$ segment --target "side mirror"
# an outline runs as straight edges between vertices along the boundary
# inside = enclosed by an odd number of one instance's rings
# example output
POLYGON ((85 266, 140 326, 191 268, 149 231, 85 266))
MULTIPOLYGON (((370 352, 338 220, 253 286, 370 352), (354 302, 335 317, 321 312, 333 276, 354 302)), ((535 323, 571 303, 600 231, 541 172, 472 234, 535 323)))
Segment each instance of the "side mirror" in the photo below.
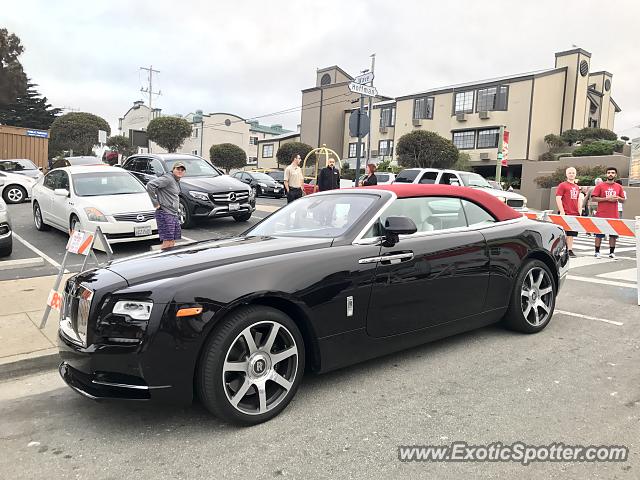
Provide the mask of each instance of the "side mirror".
POLYGON ((70 193, 69 190, 65 189, 55 189, 54 192, 55 195, 59 196, 68 197, 70 193))
POLYGON ((386 232, 384 239, 383 246, 388 247, 392 247, 399 242, 399 235, 406 234, 413 234, 418 230, 412 219, 402 216, 391 216, 386 219, 384 227, 386 232))

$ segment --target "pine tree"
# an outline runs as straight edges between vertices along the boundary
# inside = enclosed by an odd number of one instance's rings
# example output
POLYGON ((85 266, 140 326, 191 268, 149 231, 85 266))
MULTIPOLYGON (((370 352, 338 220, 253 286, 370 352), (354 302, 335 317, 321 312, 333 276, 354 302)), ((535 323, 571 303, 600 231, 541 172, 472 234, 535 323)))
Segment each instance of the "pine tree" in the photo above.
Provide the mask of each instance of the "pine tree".
POLYGON ((18 96, 15 102, 4 106, 0 106, 0 124, 29 128, 48 130, 51 124, 55 119, 61 113, 61 109, 52 107, 48 102, 47 97, 41 97, 40 93, 36 90, 37 84, 28 83, 26 92, 18 96))

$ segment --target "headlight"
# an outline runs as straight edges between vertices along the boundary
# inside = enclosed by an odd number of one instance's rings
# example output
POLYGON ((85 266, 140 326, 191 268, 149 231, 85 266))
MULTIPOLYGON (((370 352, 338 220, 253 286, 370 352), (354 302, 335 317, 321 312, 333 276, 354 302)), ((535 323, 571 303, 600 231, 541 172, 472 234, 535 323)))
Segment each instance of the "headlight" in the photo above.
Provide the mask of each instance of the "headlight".
POLYGON ((205 193, 197 191, 189 191, 190 196, 199 200, 208 201, 209 199, 208 195, 205 193))
POLYGON ((128 300, 117 301, 112 312, 114 314, 126 315, 135 320, 149 320, 154 302, 128 300))
POLYGON ((90 221, 101 222, 108 222, 108 221, 105 215, 99 210, 95 208, 91 207, 88 207, 84 209, 84 210, 87 216, 90 221))
POLYGON ((263 188, 267 188, 267 184, 259 182, 258 185, 263 188))
POLYGON ((249 189, 248 192, 250 198, 253 198, 254 196, 254 189, 249 189))
POLYGON ((498 196, 495 197, 497 198, 504 203, 508 202, 507 201, 506 197, 498 196))

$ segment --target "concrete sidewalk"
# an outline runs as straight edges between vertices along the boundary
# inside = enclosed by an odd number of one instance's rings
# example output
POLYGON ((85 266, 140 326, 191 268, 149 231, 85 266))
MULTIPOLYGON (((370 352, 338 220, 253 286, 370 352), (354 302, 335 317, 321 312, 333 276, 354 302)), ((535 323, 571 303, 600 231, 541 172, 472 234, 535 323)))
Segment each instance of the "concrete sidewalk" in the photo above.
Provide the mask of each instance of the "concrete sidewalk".
POLYGON ((58 311, 51 311, 45 328, 40 331, 39 326, 45 309, 48 295, 55 282, 55 276, 45 276, 30 278, 4 281, 0 282, 0 379, 6 378, 45 368, 54 368, 58 363, 57 347, 58 311))

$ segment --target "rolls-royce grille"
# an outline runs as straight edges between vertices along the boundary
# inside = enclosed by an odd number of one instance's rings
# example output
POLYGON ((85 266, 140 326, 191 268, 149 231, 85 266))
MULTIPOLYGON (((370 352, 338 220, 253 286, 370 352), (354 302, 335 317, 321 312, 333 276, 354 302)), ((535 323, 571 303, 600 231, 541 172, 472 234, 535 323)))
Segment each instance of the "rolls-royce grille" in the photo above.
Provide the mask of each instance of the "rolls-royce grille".
POLYGON ((120 214, 114 215, 115 220, 118 221, 136 222, 140 223, 145 222, 154 218, 155 216, 155 211, 147 211, 143 212, 120 214))
POLYGON ((79 287, 74 283, 70 282, 65 289, 63 300, 63 305, 61 311, 61 328, 67 337, 76 342, 86 346, 87 344, 87 332, 91 303, 93 296, 93 291, 81 285, 79 287))
POLYGON ((524 201, 520 199, 507 199, 507 205, 513 208, 522 208, 524 205, 524 201))
POLYGON ((241 191, 235 191, 216 193, 210 193, 209 197, 213 203, 244 203, 248 201, 249 196, 249 192, 245 190, 241 191))

